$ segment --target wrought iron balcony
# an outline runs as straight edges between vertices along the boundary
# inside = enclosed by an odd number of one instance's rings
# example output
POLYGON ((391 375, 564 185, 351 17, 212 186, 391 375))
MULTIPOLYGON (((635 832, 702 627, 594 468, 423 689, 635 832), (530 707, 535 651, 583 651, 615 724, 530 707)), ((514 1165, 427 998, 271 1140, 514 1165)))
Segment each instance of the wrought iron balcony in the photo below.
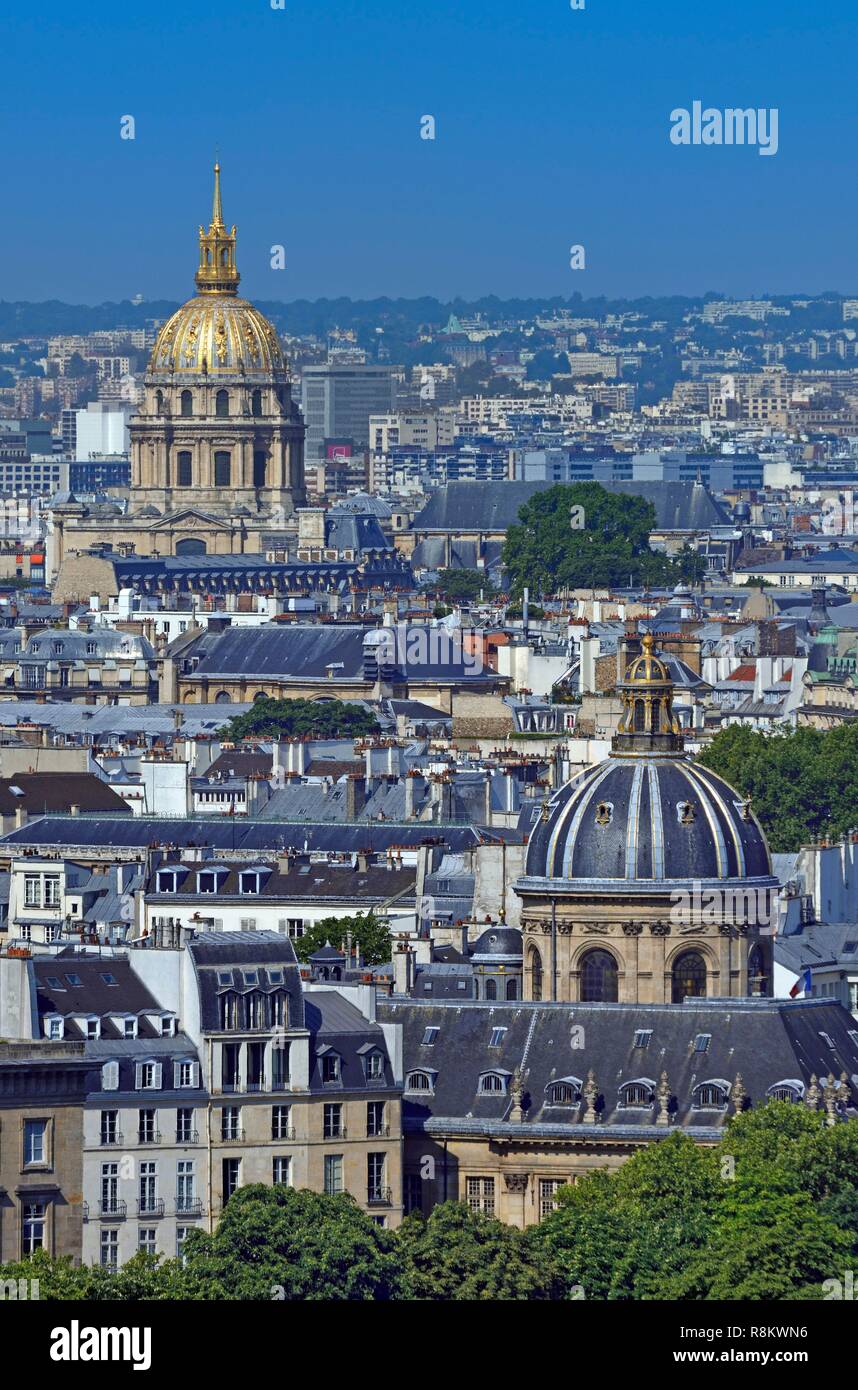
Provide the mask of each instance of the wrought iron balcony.
POLYGON ((138 1215, 143 1216, 152 1216, 163 1217, 165 1209, 165 1204, 162 1198, 149 1197, 139 1198, 137 1205, 138 1215))
POLYGON ((382 1205, 387 1206, 391 1205, 392 1199, 392 1191, 390 1187, 376 1186, 375 1185, 368 1188, 367 1193, 367 1204, 371 1206, 377 1206, 382 1205))

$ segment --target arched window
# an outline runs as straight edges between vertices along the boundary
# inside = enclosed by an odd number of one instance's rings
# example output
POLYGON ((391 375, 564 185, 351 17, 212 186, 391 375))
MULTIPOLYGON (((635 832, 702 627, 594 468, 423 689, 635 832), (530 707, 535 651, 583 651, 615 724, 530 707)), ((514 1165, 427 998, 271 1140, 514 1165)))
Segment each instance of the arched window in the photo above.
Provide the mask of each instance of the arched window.
POLYGON ((634 706, 634 731, 642 733, 645 729, 645 702, 641 699, 636 699, 634 706))
POLYGON ((255 417, 260 417, 262 414, 262 391, 256 388, 252 393, 251 400, 251 414, 255 417))
POLYGON ((235 1030, 241 1027, 241 1013, 239 997, 233 992, 229 992, 220 996, 219 1000, 220 1028, 224 1030, 235 1030))
POLYGON ((497 997, 497 992, 496 981, 490 977, 485 983, 485 992, 484 997, 488 1000, 495 1000, 497 997))
POLYGON ((513 1001, 518 999, 518 983, 516 977, 509 977, 506 982, 505 996, 507 1001, 513 1001))
POLYGON ((804 1092, 803 1083, 793 1080, 783 1080, 770 1087, 767 1092, 767 1098, 790 1103, 798 1103, 802 1100, 804 1092))
POLYGON ((221 690, 216 694, 214 703, 219 704, 232 703, 232 698, 228 691, 221 690))
POLYGON ((654 1083, 644 1079, 626 1083, 620 1087, 620 1097, 622 1106, 628 1108, 646 1108, 653 1104, 654 1096, 654 1083))
POLYGON ((528 965, 531 982, 531 1000, 538 1002, 542 1000, 543 992, 543 967, 540 952, 535 946, 531 946, 528 959, 528 965))
POLYGON ((692 1108, 697 1109, 725 1109, 728 1103, 730 1087, 726 1081, 710 1081, 701 1083, 694 1087, 692 1093, 692 1108))
POLYGON ((214 481, 216 487, 229 487, 231 483, 231 459, 229 451, 216 451, 214 457, 214 481))
POLYGON ((748 995, 753 996, 765 996, 768 991, 768 981, 764 951, 759 944, 755 944, 750 951, 748 959, 748 995))
POLYGON ((597 949, 587 952, 581 960, 581 998, 583 1002, 618 1002, 618 969, 615 959, 606 951, 597 949))
POLYGON ((506 1081, 504 1077, 496 1073, 486 1073, 479 1077, 478 1094, 493 1094, 504 1093, 506 1090, 506 1081))
POLYGON ((652 731, 659 731, 660 727, 661 706, 659 701, 655 701, 652 707, 652 731))
POLYGON ((581 1098, 581 1081, 573 1076, 549 1083, 545 1091, 547 1104, 552 1106, 575 1105, 579 1103, 581 1098))
POLYGON ((229 393, 226 389, 221 389, 216 392, 215 403, 215 413, 217 418, 229 418, 229 393))
POLYGON ((191 390, 186 389, 181 391, 180 404, 180 413, 182 417, 191 417, 193 413, 193 399, 191 390))
POLYGON ((253 484, 254 488, 262 488, 266 486, 267 478, 267 469, 268 457, 265 451, 256 450, 253 455, 253 484))
POLYGON ((423 1071, 414 1071, 409 1073, 406 1077, 405 1090, 413 1092, 431 1093, 433 1089, 432 1080, 429 1074, 423 1071))
POLYGON ((253 698, 253 701, 256 702, 268 699, 269 698, 267 692, 263 691, 257 691, 253 698))
POLYGON ((175 551, 176 555, 206 555, 206 541, 196 537, 187 537, 180 540, 176 543, 175 551))
POLYGON ((182 487, 190 487, 192 484, 192 455, 190 451, 180 451, 177 455, 177 486, 182 487))
POLYGON ((221 267, 228 267, 228 251, 225 247, 221 252, 221 267))
POLYGON ((159 390, 156 393, 156 412, 159 414, 163 413, 164 405, 163 391, 159 390))
POLYGON ((698 951, 688 951, 683 953, 675 960, 672 970, 672 1003, 681 1003, 686 998, 706 997, 707 988, 707 976, 705 960, 698 951))

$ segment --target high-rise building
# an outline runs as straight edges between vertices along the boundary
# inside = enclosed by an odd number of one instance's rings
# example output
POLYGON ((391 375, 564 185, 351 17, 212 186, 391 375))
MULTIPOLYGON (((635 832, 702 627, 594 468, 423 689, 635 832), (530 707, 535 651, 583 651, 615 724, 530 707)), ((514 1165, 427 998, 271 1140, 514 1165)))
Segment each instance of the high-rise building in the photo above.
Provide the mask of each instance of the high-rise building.
POLYGON ((337 363, 306 366, 303 370, 303 407, 307 428, 307 457, 314 459, 324 456, 325 439, 351 439, 357 447, 370 444, 369 421, 371 415, 389 414, 395 407, 395 386, 392 369, 387 366, 337 363))

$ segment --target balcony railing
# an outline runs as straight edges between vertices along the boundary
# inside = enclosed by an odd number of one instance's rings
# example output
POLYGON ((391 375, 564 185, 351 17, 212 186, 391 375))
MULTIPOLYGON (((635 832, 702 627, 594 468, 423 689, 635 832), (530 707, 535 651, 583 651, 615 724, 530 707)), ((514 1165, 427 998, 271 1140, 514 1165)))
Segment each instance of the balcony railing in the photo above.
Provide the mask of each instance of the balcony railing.
POLYGON ((127 1205, 125 1201, 114 1198, 109 1198, 99 1202, 98 1207, 98 1211, 100 1219, 107 1219, 124 1220, 127 1214, 127 1205))
POLYGON ((383 1205, 387 1206, 391 1205, 392 1199, 392 1191, 390 1187, 376 1186, 375 1185, 368 1188, 367 1193, 367 1204, 371 1206, 383 1205))
POLYGON ((236 1143, 243 1142, 244 1138, 243 1128, 221 1133, 221 1143, 236 1143))
POLYGON ((331 1127, 325 1126, 323 1136, 325 1141, 337 1140, 347 1138, 347 1129, 345 1126, 331 1127))
POLYGON ((175 1212, 177 1216, 192 1217, 198 1217, 202 1216, 202 1199, 188 1198, 177 1196, 175 1203, 175 1212))
POLYGON ((154 1130, 140 1130, 138 1133, 138 1143, 142 1145, 145 1144, 151 1144, 160 1145, 161 1141, 161 1135, 160 1131, 154 1130))
POLYGON ((164 1199, 152 1197, 145 1197, 138 1200, 137 1207, 138 1215, 143 1216, 156 1216, 160 1217, 164 1215, 165 1207, 164 1199))
POLYGON ((295 1140, 296 1132, 294 1127, 285 1127, 278 1129, 272 1127, 272 1140, 283 1142, 291 1142, 295 1140))
POLYGON ((176 1144, 197 1144, 199 1141, 199 1132, 195 1129, 183 1131, 177 1131, 176 1140, 176 1144))
POLYGON ((380 1124, 375 1126, 367 1125, 367 1138, 389 1137, 390 1133, 390 1128, 389 1124, 380 1124))
POLYGON ((117 1130, 113 1131, 102 1131, 100 1137, 100 1142, 102 1146, 111 1146, 122 1145, 124 1141, 122 1133, 117 1130))

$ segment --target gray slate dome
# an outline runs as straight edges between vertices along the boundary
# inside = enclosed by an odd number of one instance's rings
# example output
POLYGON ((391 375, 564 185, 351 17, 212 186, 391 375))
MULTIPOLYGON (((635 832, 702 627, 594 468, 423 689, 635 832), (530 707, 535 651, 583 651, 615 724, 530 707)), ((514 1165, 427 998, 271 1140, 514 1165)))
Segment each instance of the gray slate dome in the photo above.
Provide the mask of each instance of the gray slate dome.
POLYGON ((474 944, 471 956, 472 961, 483 960, 487 961, 501 959, 508 960, 512 958, 521 960, 523 956, 522 934, 520 930, 501 924, 489 926, 480 936, 474 944))
POLYGON ((757 878, 772 875, 771 860, 762 830, 739 794, 712 771, 685 758, 611 757, 561 789, 552 802, 548 819, 539 821, 530 838, 525 867, 526 878, 576 879, 647 882, 757 878))

